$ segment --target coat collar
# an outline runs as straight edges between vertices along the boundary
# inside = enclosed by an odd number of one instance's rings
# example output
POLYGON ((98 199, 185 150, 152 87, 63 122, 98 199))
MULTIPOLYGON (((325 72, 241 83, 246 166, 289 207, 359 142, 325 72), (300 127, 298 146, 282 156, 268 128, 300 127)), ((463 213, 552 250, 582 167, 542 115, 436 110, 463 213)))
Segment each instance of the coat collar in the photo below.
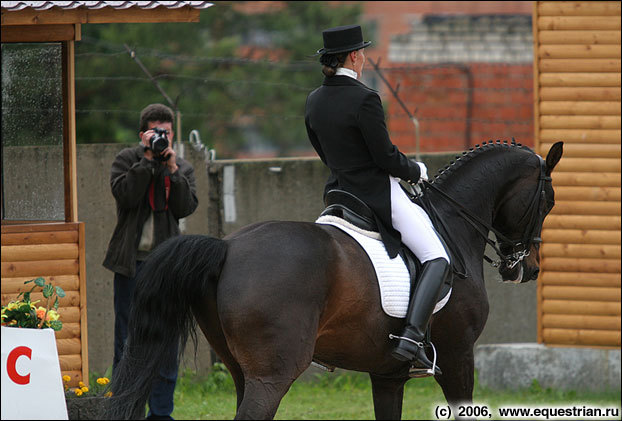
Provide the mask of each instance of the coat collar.
POLYGON ((364 87, 370 89, 365 85, 361 82, 348 76, 342 75, 334 75, 336 76, 326 77, 323 82, 323 85, 328 86, 357 86, 364 87))

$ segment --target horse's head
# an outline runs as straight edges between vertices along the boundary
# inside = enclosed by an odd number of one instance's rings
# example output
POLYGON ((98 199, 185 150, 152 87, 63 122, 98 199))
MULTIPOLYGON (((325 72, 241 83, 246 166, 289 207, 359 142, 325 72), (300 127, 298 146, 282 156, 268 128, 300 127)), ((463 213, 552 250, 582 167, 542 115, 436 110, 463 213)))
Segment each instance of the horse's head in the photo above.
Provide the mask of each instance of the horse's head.
MULTIPOLYGON (((563 151, 563 142, 557 142, 550 149, 545 160, 538 156, 538 164, 529 166, 525 170, 524 177, 520 177, 509 190, 505 191, 493 224, 513 242, 504 241, 498 238, 500 251, 505 257, 499 265, 499 272, 504 282, 522 283, 537 279, 539 273, 540 263, 539 255, 541 230, 545 218, 554 206, 554 192, 551 181, 551 173, 561 158, 563 151)), ((516 171, 523 171, 519 167, 516 171)))

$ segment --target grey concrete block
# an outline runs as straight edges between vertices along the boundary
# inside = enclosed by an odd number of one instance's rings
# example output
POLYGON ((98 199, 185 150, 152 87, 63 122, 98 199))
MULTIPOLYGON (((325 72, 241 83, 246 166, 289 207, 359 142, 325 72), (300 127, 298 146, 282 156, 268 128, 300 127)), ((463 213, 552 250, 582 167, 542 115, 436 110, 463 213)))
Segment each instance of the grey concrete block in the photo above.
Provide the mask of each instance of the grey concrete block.
POLYGON ((475 350, 475 366, 479 376, 479 384, 487 388, 513 390, 529 387, 535 379, 541 387, 563 390, 602 392, 620 390, 620 349, 607 349, 552 347, 534 343, 516 343, 514 344, 496 344, 478 345, 475 350))

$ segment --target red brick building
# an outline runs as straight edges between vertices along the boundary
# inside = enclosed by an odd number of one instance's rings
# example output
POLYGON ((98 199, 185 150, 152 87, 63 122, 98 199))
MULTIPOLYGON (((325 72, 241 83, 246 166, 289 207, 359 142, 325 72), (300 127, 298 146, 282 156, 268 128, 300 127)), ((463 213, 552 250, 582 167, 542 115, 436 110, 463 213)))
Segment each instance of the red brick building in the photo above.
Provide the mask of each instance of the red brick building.
POLYGON ((515 139, 526 145, 533 146, 533 44, 531 22, 532 2, 442 2, 365 2, 365 30, 372 33, 374 44, 367 51, 369 62, 364 71, 365 82, 381 91, 387 112, 387 123, 393 142, 406 152, 415 152, 415 126, 402 107, 379 77, 370 62, 379 60, 382 73, 393 87, 399 86, 399 97, 409 110, 419 121, 419 148, 420 152, 459 151, 489 139, 515 139))
MULTIPOLYGON (((388 128, 392 139, 404 152, 416 153, 415 125, 373 68, 372 62, 380 64, 380 70, 393 87, 399 85, 399 96, 411 114, 415 115, 419 123, 419 152, 461 151, 486 140, 515 138, 520 143, 533 147, 533 41, 531 22, 533 1, 367 1, 361 3, 363 7, 362 25, 365 39, 374 42, 365 50, 368 60, 363 73, 363 82, 380 91, 386 111, 388 128)), ((285 52, 254 45, 247 45, 238 50, 238 55, 252 59, 276 59, 285 52)), ((259 2, 241 2, 235 7, 248 13, 265 13, 283 8, 283 2, 263 1, 259 2)), ((330 1, 327 6, 342 3, 330 1)))

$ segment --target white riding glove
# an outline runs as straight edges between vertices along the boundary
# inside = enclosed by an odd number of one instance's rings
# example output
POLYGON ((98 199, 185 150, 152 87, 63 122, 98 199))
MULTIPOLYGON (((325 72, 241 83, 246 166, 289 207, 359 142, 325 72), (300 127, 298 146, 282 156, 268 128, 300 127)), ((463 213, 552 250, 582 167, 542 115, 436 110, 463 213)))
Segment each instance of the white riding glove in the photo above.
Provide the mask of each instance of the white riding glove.
POLYGON ((428 178, 427 169, 426 165, 422 162, 415 161, 418 166, 419 166, 420 170, 420 178, 421 180, 428 181, 428 178))

